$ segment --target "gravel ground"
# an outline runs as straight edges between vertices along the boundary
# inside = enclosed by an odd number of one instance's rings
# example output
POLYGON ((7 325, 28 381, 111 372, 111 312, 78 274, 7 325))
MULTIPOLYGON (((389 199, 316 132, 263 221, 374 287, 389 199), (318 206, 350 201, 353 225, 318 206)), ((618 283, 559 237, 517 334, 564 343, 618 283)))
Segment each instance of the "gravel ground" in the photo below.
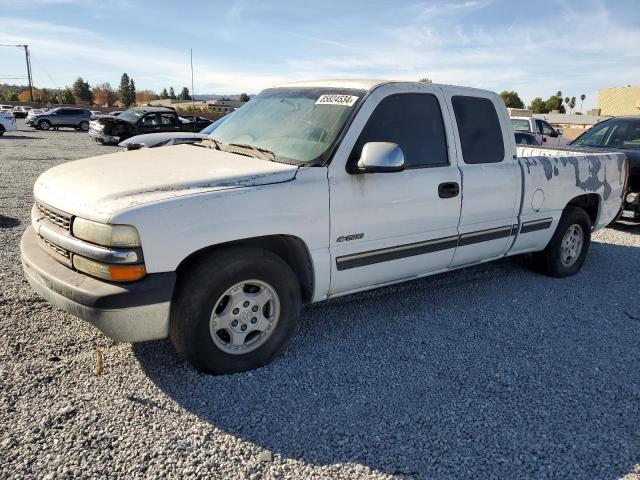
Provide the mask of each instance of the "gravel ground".
POLYGON ((91 142, 86 134, 71 131, 45 132, 26 130, 21 120, 22 131, 0 138, 0 399, 0 478, 156 477, 175 478, 578 478, 640 478, 640 313, 638 309, 640 250, 640 227, 630 223, 598 233, 583 272, 570 279, 552 279, 529 272, 523 259, 511 259, 320 304, 304 310, 302 326, 288 352, 273 364, 250 373, 216 377, 197 374, 176 357, 168 341, 133 345, 112 342, 87 324, 52 307, 37 297, 21 275, 18 241, 29 220, 33 183, 41 171, 64 161, 114 151, 91 142), (95 376, 96 345, 103 352, 104 372, 95 376))

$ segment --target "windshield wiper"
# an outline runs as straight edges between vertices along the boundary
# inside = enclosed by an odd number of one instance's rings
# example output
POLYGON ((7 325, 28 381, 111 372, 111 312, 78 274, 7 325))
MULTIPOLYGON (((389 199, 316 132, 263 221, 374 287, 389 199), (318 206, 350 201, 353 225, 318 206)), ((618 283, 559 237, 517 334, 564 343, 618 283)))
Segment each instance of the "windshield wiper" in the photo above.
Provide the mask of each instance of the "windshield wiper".
POLYGON ((229 146, 233 146, 241 148, 245 148, 250 149, 256 153, 258 157, 264 160, 271 161, 275 161, 276 155, 273 151, 259 147, 254 146, 249 144, 234 143, 230 143, 229 146))
POLYGON ((219 150, 223 150, 221 148, 222 143, 216 140, 217 139, 209 138, 204 138, 201 142, 197 142, 194 144, 198 145, 207 147, 208 148, 219 150))

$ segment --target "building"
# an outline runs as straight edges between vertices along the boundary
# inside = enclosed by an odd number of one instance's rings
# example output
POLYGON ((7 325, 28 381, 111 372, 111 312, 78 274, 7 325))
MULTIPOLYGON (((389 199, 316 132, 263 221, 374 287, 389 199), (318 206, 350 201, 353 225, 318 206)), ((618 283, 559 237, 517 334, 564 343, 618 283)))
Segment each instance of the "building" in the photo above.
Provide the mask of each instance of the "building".
POLYGON ((194 101, 190 100, 166 99, 161 99, 148 102, 150 105, 171 107, 177 110, 189 110, 193 107, 199 110, 205 111, 206 110, 213 112, 226 114, 231 112, 242 106, 245 102, 238 100, 198 100, 194 101))
POLYGON ((640 115, 640 86, 627 86, 625 87, 613 87, 600 89, 598 93, 598 106, 601 115, 606 116, 640 115))

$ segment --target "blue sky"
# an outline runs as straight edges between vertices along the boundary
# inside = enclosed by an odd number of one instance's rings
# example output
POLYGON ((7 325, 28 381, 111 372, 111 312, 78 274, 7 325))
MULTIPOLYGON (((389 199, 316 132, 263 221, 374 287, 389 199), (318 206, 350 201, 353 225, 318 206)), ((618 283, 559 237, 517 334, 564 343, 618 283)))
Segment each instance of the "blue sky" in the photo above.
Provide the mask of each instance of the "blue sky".
MULTIPOLYGON (((598 87, 640 84, 640 6, 637 0, 576 0, 554 1, 470 0, 418 1, 386 0, 317 2, 241 0, 184 2, 116 0, 0 0, 0 44, 29 43, 32 49, 34 82, 37 86, 60 87, 71 83, 79 75, 93 84, 107 81, 116 86, 123 71, 135 79, 138 89, 190 86, 189 47, 194 49, 195 93, 256 93, 265 87, 291 80, 344 77, 367 77, 414 80, 426 76, 438 82, 500 90, 517 90, 527 103, 536 95, 546 98, 560 89, 568 96, 588 95, 585 107, 595 104, 598 87)), ((24 76, 24 58, 19 49, 0 48, 0 78, 24 76)))

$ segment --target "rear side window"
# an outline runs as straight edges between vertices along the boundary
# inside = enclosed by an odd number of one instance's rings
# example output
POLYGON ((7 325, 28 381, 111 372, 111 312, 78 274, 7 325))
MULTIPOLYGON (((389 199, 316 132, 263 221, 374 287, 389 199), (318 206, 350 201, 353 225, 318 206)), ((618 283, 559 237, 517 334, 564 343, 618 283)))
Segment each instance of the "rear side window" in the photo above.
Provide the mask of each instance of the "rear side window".
POLYGON ((389 142, 398 144, 403 151, 407 168, 436 166, 448 164, 446 137, 442 115, 438 100, 433 94, 398 94, 384 98, 378 105, 367 122, 352 152, 350 161, 354 163, 359 159, 363 146, 369 142, 389 142))
POLYGON ((452 102, 460 138, 464 162, 468 164, 494 163, 501 162, 504 158, 505 152, 501 128, 496 110, 492 102, 485 98, 465 96, 453 96, 452 102))

